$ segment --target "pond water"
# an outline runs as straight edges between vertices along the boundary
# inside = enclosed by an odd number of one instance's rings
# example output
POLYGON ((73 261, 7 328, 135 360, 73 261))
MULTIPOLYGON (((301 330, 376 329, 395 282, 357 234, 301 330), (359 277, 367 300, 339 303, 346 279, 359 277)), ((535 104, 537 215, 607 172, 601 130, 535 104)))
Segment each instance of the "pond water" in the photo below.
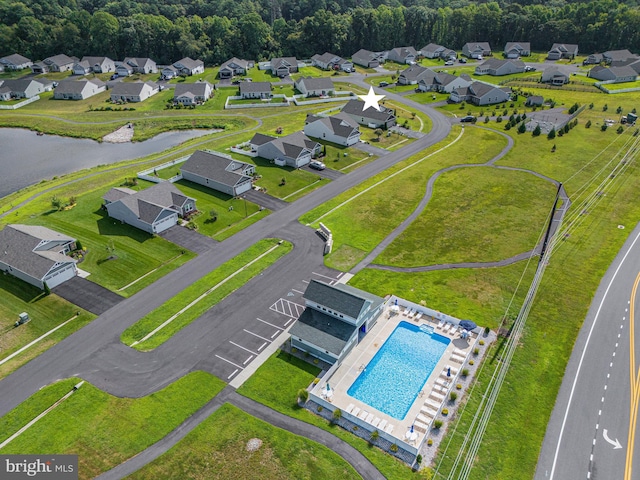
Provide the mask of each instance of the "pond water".
POLYGON ((42 180, 103 164, 110 164, 141 157, 173 147, 187 140, 212 133, 212 130, 188 130, 163 133, 143 142, 127 143, 101 143, 87 139, 80 139, 48 135, 38 136, 35 132, 23 129, 10 129, 0 128, 0 198, 42 180))

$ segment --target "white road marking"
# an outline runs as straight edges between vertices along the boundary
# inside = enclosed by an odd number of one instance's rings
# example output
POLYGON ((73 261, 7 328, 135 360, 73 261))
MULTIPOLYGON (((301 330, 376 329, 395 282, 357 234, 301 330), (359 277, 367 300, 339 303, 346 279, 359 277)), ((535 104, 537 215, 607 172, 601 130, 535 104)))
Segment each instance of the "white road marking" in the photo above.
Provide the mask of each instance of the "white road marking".
POLYGON ((292 321, 293 321, 293 318, 290 318, 285 324, 284 326, 287 327, 288 324, 292 321))
POLYGON ((300 294, 304 294, 304 292, 294 289, 290 289, 293 291, 300 294))
POLYGON ((317 276, 326 278, 330 280, 335 280, 334 278, 326 275, 321 274, 316 272, 312 272, 312 274, 317 275, 317 276))
POLYGON ((248 352, 254 354, 252 355, 257 355, 257 353, 252 351, 251 350, 244 347, 232 341, 230 341, 228 342, 248 352))
POLYGON ((281 332, 277 331, 276 331, 272 334, 271 339, 272 339, 281 332))
POLYGON ((268 342, 264 342, 258 349, 259 353, 267 344, 268 346, 268 342))
POLYGON ((305 280, 302 280, 303 283, 309 284, 309 281, 305 280))
POLYGON ((243 369, 243 367, 232 362, 216 354, 215 355, 216 357, 238 368, 243 369))
POLYGON ((599 416, 601 416, 601 410, 599 410, 598 415, 599 416))
POLYGON ((236 369, 226 378, 230 379, 233 376, 238 372, 238 369, 236 369))
POLYGON ((271 343, 271 340, 268 339, 256 334, 245 329, 242 329, 246 332, 250 334, 255 336, 256 337, 266 341, 270 343, 271 343))
POLYGON ((254 356, 255 355, 250 355, 243 363, 243 365, 246 365, 254 356))
POLYGON ((344 272, 340 272, 337 276, 337 278, 341 278, 343 276, 344 272))
POLYGON ((257 320, 258 320, 264 323, 280 330, 284 330, 284 328, 279 327, 269 322, 263 320, 257 317, 256 316, 257 320))

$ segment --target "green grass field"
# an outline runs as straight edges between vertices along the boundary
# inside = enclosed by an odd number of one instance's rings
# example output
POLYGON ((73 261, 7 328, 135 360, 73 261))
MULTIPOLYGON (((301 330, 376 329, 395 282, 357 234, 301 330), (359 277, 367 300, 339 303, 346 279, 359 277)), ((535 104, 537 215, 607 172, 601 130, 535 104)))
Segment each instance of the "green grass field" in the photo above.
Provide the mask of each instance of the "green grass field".
POLYGON ((0 365, 0 379, 41 353, 59 341, 93 320, 96 316, 81 309, 54 294, 46 295, 40 290, 14 277, 7 275, 0 275, 0 361, 64 322, 72 318, 79 312, 79 316, 63 327, 22 353, 10 360, 0 365), (26 312, 30 315, 31 321, 18 327, 13 327, 21 312, 26 312))
MULTIPOLYGON (((33 426, 2 449, 2 454, 77 454, 79 458, 79 478, 84 479, 92 478, 132 457, 168 434, 217 394, 225 386, 222 381, 205 372, 193 372, 151 395, 137 399, 114 397, 87 383, 33 426)), ((0 442, 5 440, 72 389, 81 379, 75 378, 60 381, 44 388, 0 419, 0 442)))
POLYGON ((121 336, 122 342, 142 351, 148 351, 162 344, 183 328, 187 326, 209 309, 269 267, 292 249, 292 245, 286 242, 281 245, 274 239, 263 239, 258 242, 241 254, 225 263, 188 287, 170 300, 166 302, 126 329, 121 336), (144 339, 163 323, 178 314, 174 320, 148 339, 144 339), (194 301, 198 302, 184 312, 183 310, 194 301))
POLYGON ((325 478, 357 479, 361 478, 347 462, 328 448, 303 437, 297 436, 268 424, 245 413, 232 405, 224 404, 204 422, 191 432, 177 445, 150 464, 127 478, 134 480, 166 478, 199 478, 236 480, 240 478, 305 479, 311 480, 325 478), (247 452, 247 442, 254 437, 263 441, 258 451, 247 452))

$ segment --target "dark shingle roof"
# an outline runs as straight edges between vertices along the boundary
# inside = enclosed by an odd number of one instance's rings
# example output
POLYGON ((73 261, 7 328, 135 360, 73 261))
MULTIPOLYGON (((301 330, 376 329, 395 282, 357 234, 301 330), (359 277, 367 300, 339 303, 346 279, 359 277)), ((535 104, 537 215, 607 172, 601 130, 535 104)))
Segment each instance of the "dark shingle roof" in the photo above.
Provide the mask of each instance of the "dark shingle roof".
POLYGON ((259 133, 256 133, 250 142, 251 144, 256 145, 262 145, 270 142, 276 138, 277 137, 273 137, 259 133))
POLYGON ((159 87, 153 82, 117 82, 113 87, 111 95, 140 95, 142 92, 145 85, 149 85, 153 90, 159 87))
POLYGON ((393 111, 385 108, 381 106, 379 111, 371 107, 370 107, 363 111, 364 101, 358 100, 351 100, 343 107, 342 112, 352 115, 361 116, 372 119, 385 122, 386 121, 393 117, 393 111))
POLYGON ((519 50, 523 50, 530 51, 530 42, 507 42, 505 46, 504 51, 507 52, 517 47, 521 47, 517 49, 519 50))
POLYGON ((195 200, 183 194, 176 186, 169 182, 161 182, 141 191, 136 191, 129 189, 116 187, 107 192, 102 198, 111 202, 119 201, 135 214, 139 218, 149 224, 153 223, 164 209, 168 209, 176 212, 176 208, 180 208, 189 200, 195 200))
POLYGON ((318 311, 311 308, 306 308, 291 328, 289 333, 294 337, 298 337, 323 349, 337 356, 339 356, 347 343, 357 328, 355 325, 350 325, 335 318, 318 311))
POLYGON ((302 77, 295 82, 296 86, 303 84, 308 91, 313 90, 334 90, 333 82, 329 78, 325 77, 320 77, 316 78, 310 77, 302 77))
POLYGON ((320 282, 316 280, 311 280, 303 296, 306 299, 353 318, 358 318, 365 309, 373 303, 373 299, 383 300, 362 291, 342 284, 331 285, 320 282))
POLYGON ((96 78, 97 79, 81 80, 61 80, 56 88, 56 92, 59 93, 74 94, 82 92, 89 82, 93 83, 99 86, 103 86, 104 82, 96 78))
POLYGON ((271 82, 242 82, 240 85, 240 90, 241 94, 244 93, 254 93, 271 92, 271 82))
POLYGON ((204 62, 201 60, 194 60, 189 57, 186 57, 178 61, 173 64, 174 66, 179 64, 186 68, 190 70, 192 70, 199 66, 204 66, 204 62))
POLYGON ((115 187, 108 191, 102 198, 108 202, 113 202, 118 200, 129 195, 136 194, 136 191, 125 187, 115 187))
POLYGON ((197 150, 189 158, 181 167, 181 171, 185 171, 202 177, 211 179, 228 186, 233 187, 243 180, 251 178, 243 173, 245 167, 250 167, 251 165, 234 159, 225 157, 218 154, 197 150))
POLYGON ((187 94, 191 94, 194 96, 205 97, 207 92, 207 85, 210 90, 214 87, 207 81, 202 82, 188 83, 180 83, 176 85, 174 92, 174 98, 186 95, 187 94))
POLYGON ((0 63, 16 65, 20 65, 31 62, 31 60, 19 54, 15 53, 15 54, 0 58, 0 63))
POLYGON ((72 64, 76 61, 74 59, 64 54, 60 54, 58 55, 52 56, 45 59, 44 62, 45 64, 50 65, 54 64, 60 66, 69 65, 67 64, 72 64))
POLYGON ((359 130, 358 124, 347 114, 341 112, 336 115, 327 117, 320 117, 309 114, 305 122, 307 125, 316 122, 321 122, 326 125, 328 129, 336 135, 344 138, 348 138, 352 134, 354 130, 359 130))

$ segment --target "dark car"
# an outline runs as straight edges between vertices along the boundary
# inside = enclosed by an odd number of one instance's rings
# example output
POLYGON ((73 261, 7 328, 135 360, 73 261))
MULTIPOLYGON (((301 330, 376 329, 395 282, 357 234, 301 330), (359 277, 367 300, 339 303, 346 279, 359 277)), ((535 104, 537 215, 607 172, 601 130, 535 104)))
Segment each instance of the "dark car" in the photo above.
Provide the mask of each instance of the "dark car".
POLYGON ((467 59, 463 57, 461 57, 458 61, 461 63, 467 63, 467 59))
POLYGON ((389 83, 385 81, 381 81, 379 84, 379 87, 385 87, 389 86, 389 83))
POLYGON ((466 116, 461 118, 460 121, 461 122, 472 122, 476 120, 476 117, 469 115, 466 116))

